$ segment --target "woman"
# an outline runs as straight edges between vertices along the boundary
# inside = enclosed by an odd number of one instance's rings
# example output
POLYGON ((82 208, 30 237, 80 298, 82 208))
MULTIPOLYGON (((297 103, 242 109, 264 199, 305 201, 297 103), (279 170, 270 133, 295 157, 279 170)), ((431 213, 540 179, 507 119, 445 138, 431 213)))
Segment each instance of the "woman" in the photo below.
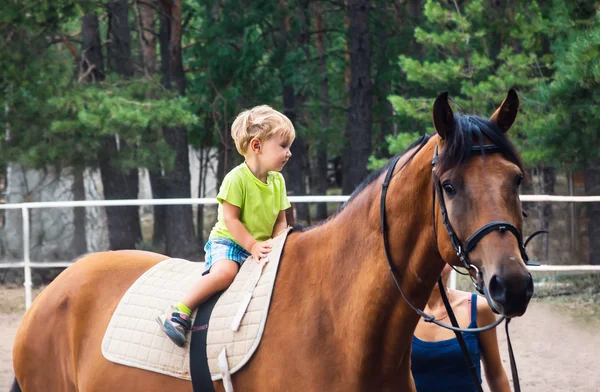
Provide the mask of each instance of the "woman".
MULTIPOLYGON (((467 367, 462 351, 453 331, 425 322, 422 318, 418 324, 413 337, 411 360, 411 368, 417 391, 421 392, 444 391, 468 392, 478 390, 467 367)), ((481 333, 462 333, 481 383, 481 361, 483 364, 487 382, 491 392, 510 392, 509 382, 501 362, 495 328, 481 333)), ((492 323, 497 319, 483 297, 467 292, 446 288, 452 269, 447 264, 442 273, 442 278, 448 298, 460 327, 465 328, 483 327, 492 323)), ((437 320, 450 324, 437 284, 433 290, 424 311, 435 316, 437 320)))

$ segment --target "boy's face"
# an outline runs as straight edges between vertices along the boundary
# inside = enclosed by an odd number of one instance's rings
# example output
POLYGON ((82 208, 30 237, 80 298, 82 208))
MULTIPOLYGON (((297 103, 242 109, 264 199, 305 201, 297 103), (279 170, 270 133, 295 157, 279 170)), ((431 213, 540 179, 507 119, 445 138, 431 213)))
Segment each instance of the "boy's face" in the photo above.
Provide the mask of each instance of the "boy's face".
POLYGON ((261 142, 260 160, 262 165, 269 171, 281 171, 291 156, 292 155, 290 151, 291 143, 290 141, 280 135, 276 134, 265 142, 261 142))

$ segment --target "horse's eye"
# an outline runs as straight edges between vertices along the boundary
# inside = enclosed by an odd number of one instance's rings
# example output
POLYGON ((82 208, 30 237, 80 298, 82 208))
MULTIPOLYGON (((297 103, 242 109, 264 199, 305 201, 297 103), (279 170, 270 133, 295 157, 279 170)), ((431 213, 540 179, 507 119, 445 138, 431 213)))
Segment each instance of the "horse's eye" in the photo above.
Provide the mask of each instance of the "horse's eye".
POLYGON ((518 175, 520 176, 517 176, 516 181, 516 186, 518 187, 522 184, 523 180, 523 176, 522 175, 518 175))
POLYGON ((442 186, 446 194, 450 197, 455 195, 456 194, 456 190, 452 184, 448 183, 443 183, 442 186))

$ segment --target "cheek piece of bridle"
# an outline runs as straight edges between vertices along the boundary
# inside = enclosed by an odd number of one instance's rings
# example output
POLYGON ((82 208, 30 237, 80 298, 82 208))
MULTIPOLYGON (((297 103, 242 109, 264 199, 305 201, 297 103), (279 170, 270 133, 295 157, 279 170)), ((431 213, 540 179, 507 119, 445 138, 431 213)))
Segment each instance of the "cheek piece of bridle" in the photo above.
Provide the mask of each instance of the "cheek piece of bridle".
MULTIPOLYGON (((399 279, 399 273, 391 261, 385 209, 386 195, 394 169, 400 158, 399 156, 393 158, 385 177, 382 187, 380 207, 381 233, 383 237, 385 254, 392 277, 401 295, 408 305, 427 322, 435 324, 441 327, 454 331, 462 350, 475 386, 479 391, 483 391, 474 365, 462 336, 462 332, 478 333, 494 328, 506 319, 506 332, 515 392, 520 392, 519 380, 508 330, 509 319, 504 316, 499 317, 495 322, 485 327, 471 328, 460 328, 445 292, 441 277, 438 281, 440 293, 452 325, 445 324, 435 319, 435 316, 427 314, 412 304, 402 290, 399 279)), ((434 236, 437 245, 437 237, 435 221, 435 200, 437 195, 442 216, 442 221, 448 233, 452 245, 457 255, 469 273, 462 273, 452 266, 454 270, 463 275, 469 275, 477 291, 487 298, 489 305, 493 304, 483 280, 483 275, 476 266, 470 262, 468 255, 484 236, 495 231, 504 232, 508 231, 516 237, 522 258, 526 265, 539 265, 539 263, 531 262, 526 252, 525 247, 533 237, 547 232, 543 230, 534 232, 524 243, 520 231, 510 222, 495 221, 487 224, 478 230, 462 244, 455 232, 449 220, 441 183, 434 174, 432 214, 434 236), (475 271, 475 278, 470 272, 475 271)), ((472 154, 489 154, 501 151, 495 144, 487 144, 482 146, 472 146, 472 154)), ((436 144, 432 165, 433 172, 438 158, 438 149, 436 144)), ((491 306, 494 313, 499 313, 497 309, 491 306)))

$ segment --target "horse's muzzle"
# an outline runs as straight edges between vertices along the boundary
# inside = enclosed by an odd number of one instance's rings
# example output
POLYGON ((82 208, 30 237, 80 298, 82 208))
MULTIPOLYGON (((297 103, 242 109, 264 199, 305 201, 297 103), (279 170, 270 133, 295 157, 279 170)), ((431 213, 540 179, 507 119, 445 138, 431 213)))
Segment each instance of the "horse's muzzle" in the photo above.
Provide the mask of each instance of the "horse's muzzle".
POLYGON ((534 291, 533 280, 529 271, 523 274, 513 275, 509 277, 505 277, 495 274, 489 280, 487 287, 488 295, 488 303, 491 299, 490 305, 494 311, 507 317, 517 317, 524 314, 534 291))

